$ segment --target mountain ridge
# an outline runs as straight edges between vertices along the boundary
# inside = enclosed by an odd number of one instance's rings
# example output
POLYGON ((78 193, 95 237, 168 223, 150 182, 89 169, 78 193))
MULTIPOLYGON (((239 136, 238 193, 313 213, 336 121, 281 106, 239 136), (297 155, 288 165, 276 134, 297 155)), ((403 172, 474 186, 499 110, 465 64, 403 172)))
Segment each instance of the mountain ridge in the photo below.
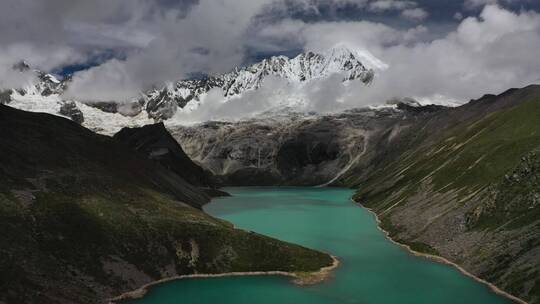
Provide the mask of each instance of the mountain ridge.
POLYGON ((203 188, 213 189, 217 186, 211 173, 210 173, 194 163, 185 153, 182 148, 166 129, 162 122, 154 125, 149 125, 139 128, 124 128, 114 135, 113 138, 128 145, 135 150, 142 153, 148 158, 158 163, 177 174, 193 185, 203 188))
MULTIPOLYGON (((222 90, 224 100, 239 96, 246 92, 256 90, 270 77, 276 77, 282 79, 288 83, 300 86, 310 81, 327 77, 334 74, 342 74, 343 82, 358 81, 367 85, 374 79, 374 70, 366 67, 360 60, 361 56, 353 50, 340 46, 320 54, 312 52, 302 53, 291 59, 285 56, 275 56, 244 67, 238 67, 226 74, 211 75, 196 79, 188 79, 167 83, 159 87, 143 92, 141 96, 128 101, 81 101, 65 98, 63 94, 69 86, 72 80, 70 76, 60 80, 54 76, 37 70, 33 71, 38 79, 37 83, 27 85, 23 88, 16 88, 5 90, 0 94, 2 103, 9 103, 18 108, 31 111, 41 111, 70 118, 81 123, 85 123, 85 116, 96 115, 95 111, 91 111, 88 107, 93 107, 103 112, 102 116, 108 114, 120 114, 122 120, 127 121, 121 127, 142 125, 166 120, 172 118, 177 111, 191 111, 199 106, 202 99, 213 89, 222 90), (63 111, 59 109, 69 103, 72 111, 63 111), (75 118, 68 113, 77 112, 75 118)), ((32 69, 25 61, 14 66, 14 72, 27 72, 32 69)), ((92 122, 89 117, 86 121, 88 128, 92 122)), ((117 130, 110 130, 107 134, 113 134, 117 130)))

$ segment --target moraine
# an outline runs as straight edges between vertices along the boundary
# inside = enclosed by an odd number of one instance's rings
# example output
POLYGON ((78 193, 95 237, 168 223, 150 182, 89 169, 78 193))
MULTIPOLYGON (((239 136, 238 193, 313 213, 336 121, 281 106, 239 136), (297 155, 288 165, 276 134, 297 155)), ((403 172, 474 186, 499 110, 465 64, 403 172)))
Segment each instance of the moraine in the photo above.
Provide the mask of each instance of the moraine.
POLYGON ((376 221, 368 211, 350 202, 351 190, 332 188, 256 188, 226 188, 234 196, 215 200, 204 209, 212 215, 232 222, 238 227, 255 231, 288 241, 329 252, 339 257, 341 264, 331 279, 319 285, 300 287, 290 283, 290 279, 283 277, 231 277, 181 280, 165 283, 151 288, 144 298, 128 302, 134 304, 199 303, 320 303, 415 304, 476 303, 502 304, 512 302, 491 292, 489 288, 463 275, 455 268, 413 256, 387 240, 382 232, 377 229, 376 221))

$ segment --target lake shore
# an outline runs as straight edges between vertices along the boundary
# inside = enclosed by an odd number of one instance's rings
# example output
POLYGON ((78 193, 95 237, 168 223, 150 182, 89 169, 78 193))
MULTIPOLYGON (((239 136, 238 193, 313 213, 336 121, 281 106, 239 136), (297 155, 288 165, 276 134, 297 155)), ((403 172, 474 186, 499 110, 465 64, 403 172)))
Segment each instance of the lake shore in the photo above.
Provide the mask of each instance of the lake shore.
POLYGON ((459 270, 463 274, 473 279, 478 282, 483 284, 487 286, 495 293, 502 296, 507 298, 517 303, 522 304, 528 304, 527 302, 517 297, 506 292, 499 288, 495 285, 487 281, 482 279, 471 273, 459 265, 443 257, 419 252, 416 251, 406 244, 401 243, 391 238, 388 231, 384 230, 381 226, 381 221, 377 213, 371 209, 351 199, 351 201, 368 211, 375 217, 377 224, 377 228, 382 232, 383 232, 386 238, 393 243, 403 248, 408 251, 411 255, 429 259, 436 262, 452 266, 459 270))
POLYGON ((124 293, 119 296, 109 299, 108 298, 108 303, 115 303, 126 300, 143 298, 151 287, 160 284, 177 280, 188 279, 213 278, 243 276, 284 276, 292 278, 292 283, 303 286, 308 285, 312 285, 320 283, 330 278, 332 271, 338 267, 340 263, 337 257, 331 255, 332 259, 332 264, 328 266, 323 267, 317 271, 313 272, 297 272, 275 271, 264 271, 242 272, 233 272, 213 274, 198 274, 180 275, 162 279, 148 283, 135 290, 124 293))

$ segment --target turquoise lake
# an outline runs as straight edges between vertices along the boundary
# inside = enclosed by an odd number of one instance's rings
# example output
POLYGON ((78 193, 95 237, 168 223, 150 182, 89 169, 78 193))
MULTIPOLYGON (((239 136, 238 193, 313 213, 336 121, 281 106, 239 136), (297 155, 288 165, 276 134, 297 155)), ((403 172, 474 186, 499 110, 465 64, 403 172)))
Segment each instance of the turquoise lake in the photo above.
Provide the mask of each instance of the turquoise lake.
POLYGON ((291 284, 289 278, 268 276, 252 277, 234 277, 179 280, 152 287, 144 298, 128 302, 133 304, 224 303, 244 304, 269 303, 311 304, 326 303, 401 304, 482 304, 513 303, 508 300, 491 292, 489 288, 463 275, 452 267, 409 255, 405 250, 387 240, 382 232, 378 230, 373 214, 349 201, 353 191, 346 189, 322 188, 285 188, 252 187, 224 189, 234 196, 214 200, 204 208, 209 214, 232 222, 238 227, 251 230, 277 238, 327 252, 337 256, 342 262, 329 281, 313 286, 298 286, 291 284))

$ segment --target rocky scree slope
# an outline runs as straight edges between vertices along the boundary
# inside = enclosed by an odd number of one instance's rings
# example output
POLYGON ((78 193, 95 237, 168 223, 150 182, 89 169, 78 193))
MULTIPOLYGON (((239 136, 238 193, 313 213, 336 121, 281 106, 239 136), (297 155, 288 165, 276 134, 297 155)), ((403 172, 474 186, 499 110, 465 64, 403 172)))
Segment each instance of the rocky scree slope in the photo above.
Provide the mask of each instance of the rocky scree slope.
POLYGON ((533 303, 540 303, 540 191, 538 179, 540 136, 540 86, 531 86, 521 89, 512 89, 498 96, 488 95, 460 107, 402 120, 377 141, 370 141, 379 153, 366 158, 361 158, 338 182, 359 189, 353 199, 372 210, 380 217, 382 227, 397 241, 410 245, 414 250, 442 256, 462 266, 468 271, 512 294, 533 303))
POLYGON ((332 263, 331 257, 325 254, 245 231, 235 229, 230 223, 210 217, 197 208, 208 201, 208 196, 176 174, 112 138, 96 134, 66 119, 46 114, 24 112, 0 105, 0 227, 0 303, 105 303, 106 299, 137 288, 152 281, 180 274, 278 270, 289 271, 304 271, 317 270, 332 263))
POLYGON ((429 106, 425 107, 408 105, 404 103, 399 104, 375 109, 366 108, 353 110, 331 115, 312 115, 297 113, 288 113, 283 116, 275 116, 261 115, 265 117, 236 122, 209 122, 189 127, 168 127, 171 133, 191 158, 221 178, 225 185, 303 185, 315 186, 334 182, 361 158, 366 159, 379 152, 375 143, 399 122, 408 117, 419 117, 435 111, 443 110, 445 107, 429 106))

